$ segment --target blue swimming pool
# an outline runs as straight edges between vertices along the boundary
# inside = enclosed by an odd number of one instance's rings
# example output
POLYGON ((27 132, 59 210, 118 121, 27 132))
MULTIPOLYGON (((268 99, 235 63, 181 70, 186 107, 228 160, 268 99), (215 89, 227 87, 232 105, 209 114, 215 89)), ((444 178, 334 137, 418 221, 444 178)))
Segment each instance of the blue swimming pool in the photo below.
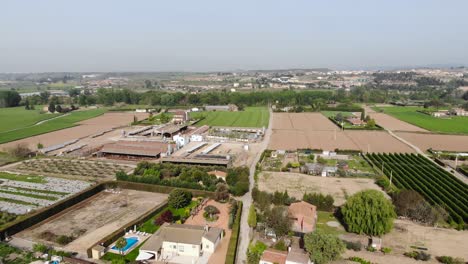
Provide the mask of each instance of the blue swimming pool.
MULTIPOLYGON (((126 251, 135 245, 138 241, 138 237, 128 237, 126 238, 125 238, 127 242, 126 246, 122 249, 121 250, 125 252, 126 251)), ((111 248, 114 250, 119 250, 115 245, 111 248)))

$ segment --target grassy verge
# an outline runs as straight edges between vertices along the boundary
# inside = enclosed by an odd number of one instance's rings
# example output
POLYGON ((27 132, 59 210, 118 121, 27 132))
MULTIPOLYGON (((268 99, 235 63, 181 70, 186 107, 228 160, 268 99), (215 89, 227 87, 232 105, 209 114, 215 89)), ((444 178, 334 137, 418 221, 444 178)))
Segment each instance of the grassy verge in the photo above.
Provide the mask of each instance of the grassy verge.
POLYGON ((30 193, 18 192, 16 191, 6 190, 2 188, 0 188, 0 193, 4 193, 9 194, 21 196, 33 198, 44 200, 56 201, 58 198, 53 196, 49 196, 36 194, 30 193))
POLYGON ((42 184, 47 182, 44 178, 44 177, 32 175, 22 175, 12 174, 4 172, 0 172, 0 179, 5 179, 14 181, 18 181, 36 183, 40 183, 42 184))
POLYGON ((240 222, 242 211, 242 202, 238 202, 239 206, 237 211, 236 216, 234 223, 232 227, 232 232, 228 247, 225 264, 234 264, 236 260, 238 241, 240 229, 240 222))
POLYGON ((105 109, 91 109, 93 110, 79 111, 71 112, 69 115, 55 119, 49 121, 36 126, 27 127, 11 131, 0 133, 0 144, 25 138, 46 133, 67 128, 72 127, 77 125, 76 123, 84 120, 96 117, 102 114, 108 110, 105 109))

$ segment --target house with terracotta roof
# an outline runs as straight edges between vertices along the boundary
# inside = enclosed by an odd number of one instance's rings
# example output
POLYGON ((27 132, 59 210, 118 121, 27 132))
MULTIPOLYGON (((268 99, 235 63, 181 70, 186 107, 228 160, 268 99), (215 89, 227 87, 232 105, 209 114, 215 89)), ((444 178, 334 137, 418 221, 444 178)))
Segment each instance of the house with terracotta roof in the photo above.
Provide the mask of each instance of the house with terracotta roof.
POLYGON ((317 219, 317 211, 316 206, 313 205, 304 201, 302 201, 293 203, 288 207, 288 211, 289 217, 292 221, 292 226, 291 230, 300 235, 302 234, 309 233, 314 231, 317 219))
POLYGON ((288 253, 287 251, 281 251, 273 249, 266 249, 263 253, 259 262, 259 264, 286 264, 288 253))
POLYGON ((226 180, 227 174, 226 172, 218 170, 213 170, 215 171, 211 171, 207 173, 210 175, 216 176, 218 179, 222 178, 220 179, 226 180))

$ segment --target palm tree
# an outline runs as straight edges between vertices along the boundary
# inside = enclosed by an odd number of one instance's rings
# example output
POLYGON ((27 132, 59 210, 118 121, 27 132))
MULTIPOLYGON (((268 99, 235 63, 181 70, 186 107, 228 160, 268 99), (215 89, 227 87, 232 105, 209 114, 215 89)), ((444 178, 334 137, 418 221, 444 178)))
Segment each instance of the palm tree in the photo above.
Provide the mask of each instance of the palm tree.
POLYGON ((122 250, 125 248, 127 244, 127 240, 123 237, 122 237, 117 240, 115 245, 117 249, 118 249, 120 254, 123 256, 124 251, 122 250))

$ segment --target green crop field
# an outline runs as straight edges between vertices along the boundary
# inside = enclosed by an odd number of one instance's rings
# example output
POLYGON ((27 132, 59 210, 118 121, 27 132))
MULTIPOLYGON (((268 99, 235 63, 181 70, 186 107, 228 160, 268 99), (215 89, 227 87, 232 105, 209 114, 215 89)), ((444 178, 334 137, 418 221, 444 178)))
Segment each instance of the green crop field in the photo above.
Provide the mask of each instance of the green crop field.
POLYGON ((269 122, 269 112, 267 107, 246 107, 244 111, 232 112, 223 111, 203 112, 192 112, 191 115, 192 118, 200 118, 205 117, 204 119, 197 123, 197 126, 205 125, 216 126, 249 127, 267 127, 269 122))
POLYGON ((423 156, 415 154, 367 154, 367 159, 378 168, 383 168, 383 172, 388 178, 392 177, 392 182, 397 188, 402 189, 414 190, 422 195, 430 204, 442 206, 448 213, 450 217, 449 222, 453 222, 462 227, 468 222, 468 198, 465 193, 468 193, 468 185, 423 156))
POLYGON ((460 134, 468 134, 468 117, 459 116, 455 116, 450 118, 442 118, 434 117, 430 115, 418 112, 416 111, 425 109, 421 107, 381 107, 374 110, 383 110, 383 112, 393 116, 401 120, 412 124, 433 132, 449 133, 460 134))
POLYGON ((36 110, 27 110, 23 107, 1 108, 0 111, 0 133, 22 128, 34 125, 38 122, 52 118, 61 115, 59 114, 51 114, 41 113, 42 106, 35 106, 36 110))
MULTIPOLYGON (((20 128, 13 131, 0 132, 0 144, 33 136, 50 132, 58 130, 75 126, 77 122, 92 118, 100 115, 107 111, 106 109, 91 109, 93 110, 79 111, 72 112, 68 115, 54 119, 38 125, 25 127, 20 128)), ((17 113, 16 118, 21 118, 21 115, 17 113)), ((25 111, 24 115, 28 115, 29 113, 25 111)), ((3 111, 4 109, 0 110, 3 111)), ((9 119, 10 117, 6 118, 9 119)))

